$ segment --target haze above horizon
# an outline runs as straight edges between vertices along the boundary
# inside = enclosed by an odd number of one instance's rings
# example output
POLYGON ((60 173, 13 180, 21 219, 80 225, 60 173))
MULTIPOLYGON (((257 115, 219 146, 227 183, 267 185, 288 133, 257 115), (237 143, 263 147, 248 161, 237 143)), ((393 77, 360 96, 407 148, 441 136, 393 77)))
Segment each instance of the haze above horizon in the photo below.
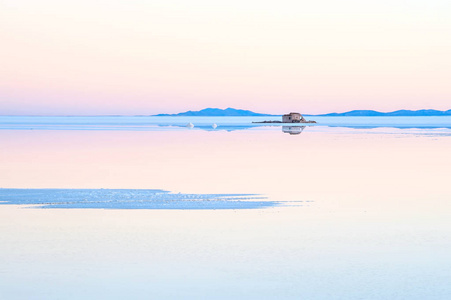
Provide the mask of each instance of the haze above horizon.
POLYGON ((107 1, 5 0, 0 2, 0 114, 5 115, 152 115, 164 112, 179 112, 210 107, 242 107, 259 113, 280 114, 295 110, 307 114, 321 114, 359 109, 382 111, 433 109, 448 111, 451 97, 449 82, 451 75, 451 2, 442 0, 414 1, 367 2, 348 0, 338 2, 333 0, 264 2, 254 0, 230 1, 220 3, 203 0, 181 1, 133 1, 117 0, 107 1))
MULTIPOLYGON (((245 117, 254 116, 280 116, 283 114, 270 114, 255 112, 249 110, 230 108, 225 109, 213 108, 207 108, 197 111, 192 111, 192 110, 176 113, 166 113, 151 115, 147 114, 133 115, 123 115, 119 114, 113 115, 41 115, 0 115, 0 117, 15 117, 13 116, 22 117, 74 117, 112 117, 116 116, 131 117, 157 117, 162 116, 166 117, 168 116, 172 117, 183 116, 187 117, 191 116, 195 117, 204 116, 208 117, 221 116, 227 117, 234 116, 241 116, 245 117)), ((337 113, 338 112, 319 114, 301 113, 305 116, 341 116, 345 117, 354 116, 426 116, 451 116, 451 109, 445 111, 429 109, 424 109, 420 110, 400 110, 388 112, 383 112, 372 110, 355 110, 337 113)))

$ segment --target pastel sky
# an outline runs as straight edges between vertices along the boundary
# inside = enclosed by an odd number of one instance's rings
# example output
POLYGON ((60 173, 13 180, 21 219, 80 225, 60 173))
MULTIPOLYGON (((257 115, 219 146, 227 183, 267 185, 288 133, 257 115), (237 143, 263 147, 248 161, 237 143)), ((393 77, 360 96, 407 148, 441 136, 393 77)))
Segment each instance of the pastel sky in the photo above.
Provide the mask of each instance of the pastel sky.
POLYGON ((149 114, 201 109, 207 107, 233 107, 271 113, 293 111, 316 113, 362 109, 373 109, 383 111, 430 108, 446 110, 451 108, 451 0, 383 0, 379 1, 345 0, 288 1, 236 0, 221 1, 203 0, 119 0, 80 0, 74 1, 28 0, 0 0, 0 114, 54 115, 59 114, 149 114))

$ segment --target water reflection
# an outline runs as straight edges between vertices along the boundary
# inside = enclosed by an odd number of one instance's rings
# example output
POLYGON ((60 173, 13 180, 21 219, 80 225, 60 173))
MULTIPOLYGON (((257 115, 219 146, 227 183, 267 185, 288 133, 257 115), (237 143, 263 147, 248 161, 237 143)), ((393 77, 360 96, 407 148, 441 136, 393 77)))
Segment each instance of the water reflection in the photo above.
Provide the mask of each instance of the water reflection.
POLYGON ((282 131, 291 135, 297 135, 301 134, 303 130, 304 130, 306 126, 282 126, 282 131))

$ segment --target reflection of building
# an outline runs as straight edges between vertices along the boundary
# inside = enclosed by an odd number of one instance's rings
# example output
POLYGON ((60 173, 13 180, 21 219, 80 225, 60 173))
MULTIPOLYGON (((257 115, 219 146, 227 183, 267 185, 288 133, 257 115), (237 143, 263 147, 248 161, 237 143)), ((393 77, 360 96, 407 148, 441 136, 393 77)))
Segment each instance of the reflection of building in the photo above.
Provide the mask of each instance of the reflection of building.
POLYGON ((282 122, 285 123, 295 123, 306 122, 306 121, 303 116, 299 113, 291 112, 291 113, 283 115, 282 118, 282 122))
POLYGON ((305 126, 282 126, 282 131, 285 133, 289 133, 290 135, 294 135, 299 134, 304 130, 305 126))

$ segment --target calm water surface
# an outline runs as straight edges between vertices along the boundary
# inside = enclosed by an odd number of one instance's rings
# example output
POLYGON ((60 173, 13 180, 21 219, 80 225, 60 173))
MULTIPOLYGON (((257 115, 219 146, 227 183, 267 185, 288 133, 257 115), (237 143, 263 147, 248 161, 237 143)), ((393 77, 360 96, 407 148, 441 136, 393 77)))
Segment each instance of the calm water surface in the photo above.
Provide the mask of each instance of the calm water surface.
POLYGON ((163 120, 130 118, 119 122, 115 119, 44 119, 1 117, 0 122, 0 187, 6 189, 53 188, 66 189, 146 189, 169 191, 177 195, 240 194, 264 195, 258 200, 285 204, 243 209, 122 209, 38 208, 19 202, 0 205, 0 299, 237 299, 451 299, 451 192, 449 188, 451 164, 451 118, 370 119, 336 118, 311 127, 253 126, 250 119, 222 118, 185 120, 169 118, 163 120), (196 124, 191 130, 185 127, 187 121, 196 124))

